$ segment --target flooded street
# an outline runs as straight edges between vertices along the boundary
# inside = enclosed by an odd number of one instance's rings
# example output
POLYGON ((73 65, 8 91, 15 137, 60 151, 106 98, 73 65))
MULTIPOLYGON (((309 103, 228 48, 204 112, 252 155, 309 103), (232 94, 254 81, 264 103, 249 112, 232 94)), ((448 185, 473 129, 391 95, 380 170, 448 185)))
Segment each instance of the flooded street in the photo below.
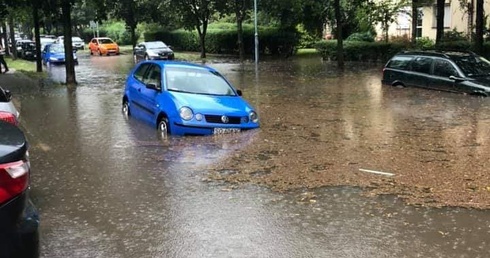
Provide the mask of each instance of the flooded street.
MULTIPOLYGON (((490 182, 487 165, 490 148, 490 100, 418 89, 401 89, 381 86, 381 65, 352 64, 341 76, 333 66, 315 58, 297 60, 263 61, 257 71, 252 63, 243 65, 230 62, 208 64, 223 73, 258 111, 262 129, 237 134, 205 137, 171 137, 162 141, 152 127, 134 119, 126 119, 121 112, 121 98, 126 75, 132 67, 132 57, 127 55, 102 57, 81 53, 77 73, 78 87, 74 89, 48 84, 12 90, 20 110, 22 128, 29 137, 32 172, 31 196, 41 215, 41 257, 447 257, 489 257, 490 211, 462 208, 432 208, 446 205, 489 208, 490 182), (364 172, 367 170, 394 174, 389 176, 364 172), (379 193, 394 194, 374 196, 379 193)), ((64 67, 50 67, 49 72, 54 81, 64 81, 64 67)))

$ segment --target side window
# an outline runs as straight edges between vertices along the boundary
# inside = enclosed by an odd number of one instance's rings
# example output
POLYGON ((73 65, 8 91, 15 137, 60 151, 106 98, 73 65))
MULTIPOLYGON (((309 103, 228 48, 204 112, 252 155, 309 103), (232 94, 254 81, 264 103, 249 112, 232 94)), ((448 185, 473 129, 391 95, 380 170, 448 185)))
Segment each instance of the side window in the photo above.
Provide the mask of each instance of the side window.
POLYGON ((454 76, 458 76, 457 70, 455 68, 449 61, 440 59, 438 59, 434 61, 434 75, 444 77, 454 76))
POLYGON ((426 57, 418 57, 414 59, 412 63, 412 71, 429 74, 430 72, 432 62, 432 58, 426 57))
POLYGON ((413 58, 414 57, 406 56, 395 56, 389 63, 387 67, 389 68, 405 70, 409 70, 408 69, 410 62, 413 58))
POLYGON ((137 69, 134 74, 134 78, 142 82, 144 82, 144 76, 146 72, 151 65, 149 64, 141 64, 137 69))
POLYGON ((157 86, 157 88, 161 89, 161 70, 159 66, 155 65, 151 65, 151 66, 148 71, 145 75, 143 79, 143 82, 146 84, 153 84, 157 86))

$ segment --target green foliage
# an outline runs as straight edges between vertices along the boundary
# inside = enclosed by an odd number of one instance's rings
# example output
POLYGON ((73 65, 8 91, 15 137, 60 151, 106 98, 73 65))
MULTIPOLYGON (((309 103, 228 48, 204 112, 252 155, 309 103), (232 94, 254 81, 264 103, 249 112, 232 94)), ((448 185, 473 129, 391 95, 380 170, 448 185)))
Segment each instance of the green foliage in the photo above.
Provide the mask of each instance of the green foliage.
MULTIPOLYGON (((289 31, 274 27, 259 27, 259 41, 260 39, 259 49, 260 53, 265 54, 288 56, 294 52, 295 48, 299 41, 299 33, 295 31, 289 31)), ((233 54, 238 53, 236 26, 220 24, 211 26, 208 30, 206 37, 206 48, 208 53, 233 54)), ((144 35, 145 40, 160 40, 171 46, 174 49, 180 51, 200 51, 199 37, 196 31, 176 30, 172 31, 164 30, 158 30, 154 31, 147 31, 144 35)), ((243 29, 243 37, 246 54, 252 54, 254 50, 254 27, 250 24, 244 24, 243 29)))
POLYGON ((417 38, 416 43, 416 48, 421 50, 425 50, 434 49, 435 43, 436 42, 428 37, 420 37, 422 38, 417 38))
MULTIPOLYGON (((348 41, 347 41, 344 44, 344 57, 345 61, 379 62, 385 62, 395 54, 406 48, 404 44, 395 43, 377 42, 348 41)), ((316 43, 316 49, 321 55, 324 60, 336 60, 337 56, 337 40, 329 40, 327 41, 323 40, 316 43)))
MULTIPOLYGON (((111 22, 108 22, 99 26, 99 37, 109 37, 119 44, 122 45, 131 45, 131 36, 129 32, 126 28, 125 23, 120 21, 115 21, 111 22)), ((85 42, 89 41, 90 39, 94 37, 94 32, 92 28, 86 28, 82 31, 81 36, 85 42)), ((141 34, 137 28, 136 33, 136 38, 139 38, 141 34)))
POLYGON ((358 33, 354 33, 347 37, 346 41, 357 41, 370 42, 374 42, 374 35, 373 35, 369 32, 356 32, 358 33))
POLYGON ((442 41, 446 42, 455 41, 467 41, 468 39, 465 34, 464 32, 459 32, 455 29, 451 30, 453 31, 446 31, 443 36, 442 41))
POLYGON ((471 50, 473 46, 472 45, 469 41, 465 40, 461 40, 457 41, 443 41, 438 44, 434 45, 437 50, 457 50, 464 51, 471 50))

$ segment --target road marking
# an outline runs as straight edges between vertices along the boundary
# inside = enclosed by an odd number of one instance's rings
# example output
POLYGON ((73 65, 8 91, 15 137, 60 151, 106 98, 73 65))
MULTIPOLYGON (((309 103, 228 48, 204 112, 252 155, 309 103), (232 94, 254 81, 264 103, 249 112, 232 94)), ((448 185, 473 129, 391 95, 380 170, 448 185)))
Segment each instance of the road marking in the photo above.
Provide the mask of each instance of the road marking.
POLYGON ((363 169, 358 169, 361 171, 370 173, 383 175, 388 176, 393 176, 396 174, 384 172, 371 170, 363 169))

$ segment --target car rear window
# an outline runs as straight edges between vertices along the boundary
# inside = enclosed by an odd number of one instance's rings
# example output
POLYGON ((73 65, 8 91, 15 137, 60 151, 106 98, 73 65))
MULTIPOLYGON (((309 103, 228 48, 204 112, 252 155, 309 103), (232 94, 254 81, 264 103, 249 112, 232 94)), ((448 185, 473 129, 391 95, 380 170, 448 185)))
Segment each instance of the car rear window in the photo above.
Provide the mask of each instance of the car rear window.
POLYGON ((387 67, 390 68, 406 70, 408 70, 408 69, 410 62, 413 58, 414 57, 408 56, 396 56, 392 58, 392 60, 388 63, 387 67))

